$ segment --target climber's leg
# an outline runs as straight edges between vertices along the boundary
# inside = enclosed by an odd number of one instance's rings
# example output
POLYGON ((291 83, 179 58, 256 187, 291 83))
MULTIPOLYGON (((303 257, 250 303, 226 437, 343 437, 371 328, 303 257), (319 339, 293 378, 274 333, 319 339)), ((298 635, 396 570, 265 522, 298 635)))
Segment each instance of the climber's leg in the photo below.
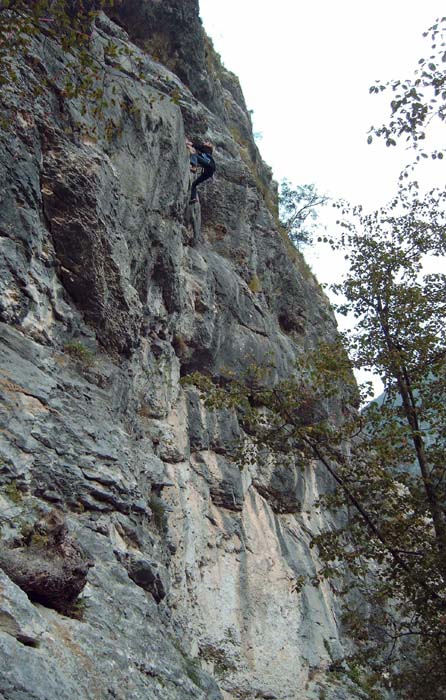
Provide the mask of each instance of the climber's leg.
POLYGON ((201 184, 212 176, 214 172, 213 167, 205 166, 201 175, 194 181, 192 185, 191 192, 190 203, 195 203, 197 200, 197 195, 196 190, 197 186, 201 184))

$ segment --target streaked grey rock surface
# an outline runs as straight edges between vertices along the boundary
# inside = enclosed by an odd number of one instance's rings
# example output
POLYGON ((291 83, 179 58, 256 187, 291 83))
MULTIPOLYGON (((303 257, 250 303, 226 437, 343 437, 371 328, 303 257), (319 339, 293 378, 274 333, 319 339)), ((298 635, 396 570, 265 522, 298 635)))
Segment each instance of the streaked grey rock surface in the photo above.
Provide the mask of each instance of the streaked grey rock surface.
POLYGON ((257 698, 291 700, 348 698, 330 672, 331 663, 343 652, 336 602, 328 584, 294 593, 293 580, 317 567, 316 553, 308 547, 312 532, 326 523, 313 502, 328 485, 315 464, 238 469, 230 454, 241 432, 236 416, 228 411, 208 412, 193 388, 183 389, 179 377, 197 369, 221 379, 253 362, 274 361, 275 378, 288 376, 297 355, 336 333, 332 312, 317 283, 299 256, 293 263, 277 228, 274 212, 275 185, 253 142, 250 119, 237 79, 222 67, 200 25, 196 0, 128 1, 110 18, 99 16, 94 36, 94 53, 103 66, 107 104, 101 121, 60 95, 60 78, 68 61, 49 40, 34 40, 31 61, 19 63, 17 88, 5 92, 5 104, 15 124, 0 142, 0 512, 3 547, 55 507, 64 513, 69 530, 93 564, 79 600, 79 620, 27 599, 27 595, 0 570, 0 696, 5 700, 109 700, 257 698), (200 205, 189 207, 190 174, 185 135, 209 137, 216 146, 217 176, 199 189, 200 205), (110 39, 131 50, 120 72, 104 59, 104 48, 110 39), (32 89, 42 81, 43 90, 37 98, 32 89))

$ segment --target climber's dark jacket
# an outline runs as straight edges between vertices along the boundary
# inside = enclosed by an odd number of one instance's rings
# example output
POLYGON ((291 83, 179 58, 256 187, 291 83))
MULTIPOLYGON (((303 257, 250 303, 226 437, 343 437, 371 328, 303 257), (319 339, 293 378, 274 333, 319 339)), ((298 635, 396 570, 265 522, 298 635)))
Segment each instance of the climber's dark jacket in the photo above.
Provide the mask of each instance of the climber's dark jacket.
POLYGON ((191 203, 197 200, 196 187, 213 176, 215 169, 215 162, 211 154, 213 149, 206 144, 196 143, 192 143, 197 153, 192 153, 190 156, 190 162, 192 166, 200 166, 202 169, 202 173, 193 182, 191 190, 191 203))

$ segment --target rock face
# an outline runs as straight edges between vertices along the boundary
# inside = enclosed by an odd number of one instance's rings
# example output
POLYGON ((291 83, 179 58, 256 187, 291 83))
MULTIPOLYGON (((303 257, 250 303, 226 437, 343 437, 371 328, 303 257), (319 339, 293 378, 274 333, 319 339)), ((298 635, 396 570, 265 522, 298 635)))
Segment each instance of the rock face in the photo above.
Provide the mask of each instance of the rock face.
POLYGON ((10 543, 5 542, 0 552, 0 567, 28 596, 34 602, 40 602, 63 613, 71 614, 78 598, 87 583, 88 568, 93 565, 86 557, 77 543, 69 534, 63 515, 55 510, 27 530, 20 540, 10 543))
POLYGON ((18 83, 5 92, 4 107, 13 127, 1 133, 0 250, 0 512, 3 554, 56 507, 63 514, 68 531, 85 553, 87 582, 78 601, 83 614, 66 616, 49 600, 28 598, 6 565, 0 573, 0 696, 5 700, 56 700, 273 698, 292 700, 345 697, 329 671, 342 649, 335 599, 327 584, 295 593, 294 582, 303 573, 316 571, 316 553, 308 547, 312 532, 325 522, 313 502, 328 485, 316 464, 237 467, 230 457, 241 431, 235 413, 205 409, 195 388, 182 389, 179 377, 197 369, 222 380, 252 363, 273 362, 276 379, 288 375, 298 354, 335 335, 335 322, 321 290, 299 255, 292 256, 277 229, 274 182, 253 141, 250 120, 237 79, 222 66, 201 26, 196 0, 130 0, 96 21, 92 48, 106 99, 99 115, 85 97, 68 100, 63 88, 66 75, 76 75, 71 61, 51 40, 37 37, 17 68, 18 83), (189 207, 190 171, 184 136, 208 137, 216 146, 217 176, 199 189, 200 204, 189 207), (115 45, 124 52, 112 61, 109 46, 115 45))

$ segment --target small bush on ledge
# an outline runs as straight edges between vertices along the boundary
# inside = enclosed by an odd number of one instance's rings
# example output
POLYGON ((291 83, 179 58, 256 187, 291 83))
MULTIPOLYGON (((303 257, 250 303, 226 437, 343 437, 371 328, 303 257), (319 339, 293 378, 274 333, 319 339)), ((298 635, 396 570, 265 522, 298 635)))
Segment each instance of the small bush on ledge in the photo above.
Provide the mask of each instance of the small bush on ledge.
POLYGON ((72 341, 65 344, 63 350, 68 354, 74 359, 78 362, 85 367, 89 367, 93 366, 94 362, 94 358, 93 354, 82 342, 78 341, 72 341))
POLYGON ((262 286, 259 277, 256 275, 254 275, 248 284, 248 286, 251 291, 251 292, 256 293, 260 292, 262 290, 262 286))

